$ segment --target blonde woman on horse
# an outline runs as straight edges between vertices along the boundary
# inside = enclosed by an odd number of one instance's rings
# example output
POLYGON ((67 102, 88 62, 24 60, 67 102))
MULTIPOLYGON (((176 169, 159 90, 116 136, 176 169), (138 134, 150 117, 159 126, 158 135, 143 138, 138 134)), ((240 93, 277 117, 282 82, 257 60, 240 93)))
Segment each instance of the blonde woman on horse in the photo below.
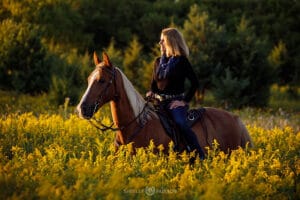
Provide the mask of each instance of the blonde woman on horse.
POLYGON ((148 97, 152 97, 159 100, 161 105, 167 110, 183 135, 188 144, 187 150, 192 151, 196 150, 196 152, 201 157, 199 158, 204 159, 204 154, 198 142, 195 134, 186 122, 186 116, 189 108, 188 104, 194 96, 199 84, 197 77, 188 59, 189 51, 183 36, 176 28, 164 28, 161 33, 159 45, 160 45, 161 57, 155 61, 151 86, 151 90, 145 95, 148 97), (190 87, 185 90, 185 82, 186 80, 190 82, 190 87))

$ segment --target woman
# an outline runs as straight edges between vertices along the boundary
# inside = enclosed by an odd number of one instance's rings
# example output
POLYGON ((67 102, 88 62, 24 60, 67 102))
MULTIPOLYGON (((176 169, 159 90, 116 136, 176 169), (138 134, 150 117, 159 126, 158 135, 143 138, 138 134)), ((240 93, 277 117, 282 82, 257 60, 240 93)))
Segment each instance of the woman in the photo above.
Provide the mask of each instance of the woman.
POLYGON ((145 95, 159 99, 164 106, 170 113, 174 121, 178 126, 180 130, 184 135, 189 145, 191 151, 196 150, 202 160, 204 158, 204 154, 197 140, 196 136, 186 122, 186 116, 188 109, 188 104, 192 99, 199 84, 196 76, 187 57, 189 54, 189 50, 181 33, 176 28, 167 28, 162 30, 159 45, 160 43, 161 56, 155 62, 151 86, 151 90, 145 95), (185 81, 186 79, 190 81, 190 88, 185 92, 185 81))

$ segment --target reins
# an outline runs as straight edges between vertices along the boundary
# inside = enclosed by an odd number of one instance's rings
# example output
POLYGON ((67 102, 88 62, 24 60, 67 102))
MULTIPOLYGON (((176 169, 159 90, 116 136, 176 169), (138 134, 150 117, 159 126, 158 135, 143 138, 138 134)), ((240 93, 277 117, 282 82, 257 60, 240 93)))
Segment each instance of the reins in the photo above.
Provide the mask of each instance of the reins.
POLYGON ((149 101, 147 99, 147 101, 144 105, 142 110, 138 115, 125 125, 120 127, 113 128, 114 122, 113 124, 113 121, 111 125, 106 125, 101 122, 101 120, 98 120, 93 116, 89 121, 92 125, 103 132, 108 131, 106 130, 117 131, 121 131, 128 127, 129 126, 139 118, 140 118, 140 116, 144 113, 145 109, 147 106, 149 101), (95 121, 96 123, 93 122, 95 121), (97 123, 99 124, 96 124, 97 123))

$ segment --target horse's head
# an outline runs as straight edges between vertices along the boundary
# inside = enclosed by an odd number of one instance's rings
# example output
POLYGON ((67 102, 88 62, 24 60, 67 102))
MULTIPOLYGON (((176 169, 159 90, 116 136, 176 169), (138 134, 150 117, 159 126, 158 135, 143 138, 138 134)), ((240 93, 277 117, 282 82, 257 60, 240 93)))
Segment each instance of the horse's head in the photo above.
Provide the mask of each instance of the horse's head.
POLYGON ((86 119, 90 119, 99 108, 104 104, 110 101, 115 97, 116 93, 115 89, 116 87, 116 69, 112 65, 107 54, 103 53, 101 62, 96 53, 94 51, 94 58, 95 68, 88 78, 88 86, 84 94, 81 99, 80 103, 77 105, 77 109, 79 116, 86 119))

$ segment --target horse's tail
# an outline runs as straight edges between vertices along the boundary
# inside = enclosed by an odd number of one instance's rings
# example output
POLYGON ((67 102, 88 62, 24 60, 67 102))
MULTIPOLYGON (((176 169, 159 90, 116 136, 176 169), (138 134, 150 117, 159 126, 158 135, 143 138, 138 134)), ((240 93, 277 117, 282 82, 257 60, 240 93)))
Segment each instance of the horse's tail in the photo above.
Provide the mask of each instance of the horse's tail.
POLYGON ((237 118, 241 131, 241 147, 243 148, 247 147, 246 146, 248 142, 248 147, 254 147, 254 145, 251 138, 249 133, 246 127, 239 117, 237 118))

